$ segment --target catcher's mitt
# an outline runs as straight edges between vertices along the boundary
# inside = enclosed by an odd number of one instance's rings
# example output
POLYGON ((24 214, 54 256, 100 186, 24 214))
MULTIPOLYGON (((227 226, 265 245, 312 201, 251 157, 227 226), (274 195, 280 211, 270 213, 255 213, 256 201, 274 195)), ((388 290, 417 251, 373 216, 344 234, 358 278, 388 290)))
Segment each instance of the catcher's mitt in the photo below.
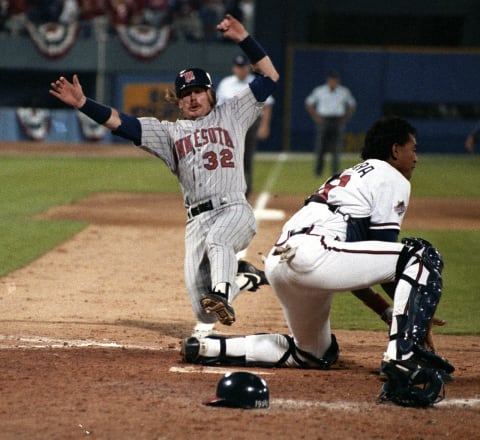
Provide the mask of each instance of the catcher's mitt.
POLYGON ((383 402, 390 401, 400 406, 424 408, 430 406, 443 400, 445 396, 444 383, 441 374, 436 370, 428 368, 422 368, 414 370, 410 370, 392 362, 383 365, 382 371, 387 375, 388 379, 382 387, 382 390, 378 398, 378 402, 383 402))

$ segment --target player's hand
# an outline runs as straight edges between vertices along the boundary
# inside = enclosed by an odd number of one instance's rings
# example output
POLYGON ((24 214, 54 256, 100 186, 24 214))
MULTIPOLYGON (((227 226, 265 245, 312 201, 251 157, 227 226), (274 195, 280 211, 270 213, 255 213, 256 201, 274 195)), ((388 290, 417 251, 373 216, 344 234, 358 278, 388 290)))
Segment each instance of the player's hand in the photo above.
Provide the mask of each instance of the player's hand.
POLYGON ((82 107, 86 103, 86 98, 83 92, 82 87, 78 79, 76 73, 73 77, 73 82, 69 82, 66 78, 62 76, 57 80, 50 84, 51 88, 48 92, 62 101, 66 104, 76 108, 82 107))
POLYGON ((226 38, 228 38, 237 43, 245 39, 249 34, 241 23, 230 14, 226 14, 224 18, 217 26, 217 30, 223 33, 226 38))
POLYGON ((426 335, 424 344, 426 349, 430 350, 434 352, 436 351, 435 343, 434 342, 432 329, 433 325, 440 326, 446 325, 446 321, 439 318, 434 317, 432 320, 426 335))

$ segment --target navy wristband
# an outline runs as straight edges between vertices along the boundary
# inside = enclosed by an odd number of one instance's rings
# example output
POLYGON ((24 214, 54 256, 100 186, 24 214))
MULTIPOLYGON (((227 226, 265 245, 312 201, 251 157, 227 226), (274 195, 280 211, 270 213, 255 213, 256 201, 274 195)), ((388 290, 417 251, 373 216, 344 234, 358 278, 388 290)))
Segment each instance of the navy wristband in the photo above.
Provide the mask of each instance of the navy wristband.
POLYGON ((267 55, 267 54, 261 45, 250 35, 237 44, 244 52, 253 64, 255 64, 267 55))
POLYGON ((142 130, 141 125, 139 121, 136 117, 120 113, 121 124, 116 130, 112 131, 113 134, 120 136, 133 141, 135 145, 139 146, 141 143, 142 130))
POLYGON ((92 119, 96 122, 100 124, 104 124, 110 117, 112 113, 112 109, 109 107, 99 103, 89 98, 88 97, 84 105, 77 109, 92 119))

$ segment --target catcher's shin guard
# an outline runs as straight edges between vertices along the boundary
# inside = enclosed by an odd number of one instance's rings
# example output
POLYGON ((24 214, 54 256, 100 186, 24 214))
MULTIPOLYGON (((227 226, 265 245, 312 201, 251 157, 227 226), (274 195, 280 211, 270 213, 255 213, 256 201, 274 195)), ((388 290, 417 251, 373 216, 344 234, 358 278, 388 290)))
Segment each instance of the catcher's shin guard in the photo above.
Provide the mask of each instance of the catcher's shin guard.
POLYGON ((408 314, 395 316, 397 331, 397 335, 392 335, 391 339, 397 339, 397 348, 399 356, 411 352, 414 345, 423 345, 430 323, 433 318, 442 293, 442 279, 441 272, 443 268, 443 260, 438 251, 427 242, 420 239, 405 239, 401 241, 407 245, 400 256, 397 268, 397 279, 405 281, 411 285, 411 289, 408 299, 408 314), (410 277, 404 271, 413 264, 419 264, 419 276, 426 280, 424 284, 420 284, 417 280, 410 277), (424 250, 419 256, 418 251, 424 250))

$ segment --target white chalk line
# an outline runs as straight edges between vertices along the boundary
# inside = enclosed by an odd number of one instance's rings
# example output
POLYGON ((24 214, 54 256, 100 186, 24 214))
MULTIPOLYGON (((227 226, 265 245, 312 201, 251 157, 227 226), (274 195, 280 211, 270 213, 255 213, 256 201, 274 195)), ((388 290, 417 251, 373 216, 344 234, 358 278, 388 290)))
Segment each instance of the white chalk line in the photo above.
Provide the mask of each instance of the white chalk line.
POLYGON ((450 407, 462 407, 467 406, 473 407, 480 406, 480 398, 455 398, 451 399, 447 398, 435 405, 443 407, 445 406, 450 407))
POLYGON ((288 154, 286 153, 279 154, 276 162, 268 177, 264 187, 262 191, 256 201, 254 208, 254 212, 259 213, 265 210, 267 205, 270 198, 272 189, 277 181, 282 168, 283 164, 288 158, 288 154))
POLYGON ((20 348, 25 349, 33 348, 37 349, 50 348, 83 348, 87 347, 108 348, 136 349, 158 351, 166 351, 162 347, 150 345, 125 344, 114 342, 100 341, 85 339, 58 339, 40 336, 28 337, 10 336, 0 335, 0 349, 16 349, 20 348))
MULTIPOLYGON (((367 407, 372 408, 371 403, 362 402, 346 401, 325 402, 323 401, 312 401, 292 399, 271 399, 271 404, 281 407, 292 408, 297 408, 301 409, 306 408, 321 408, 337 410, 352 411, 360 411, 367 407)), ((459 407, 463 408, 468 407, 475 407, 480 406, 480 398, 464 398, 448 399, 448 396, 446 399, 436 404, 435 407, 448 408, 454 408, 459 407)))
MULTIPOLYGON (((285 217, 285 213, 283 210, 265 209, 271 196, 271 192, 274 185, 278 179, 283 164, 288 158, 288 153, 280 153, 277 158, 275 164, 268 177, 264 187, 258 197, 253 208, 255 217, 257 222, 257 227, 261 220, 283 220, 285 217)), ((236 254, 238 259, 245 258, 247 253, 247 249, 245 249, 236 254)))
MULTIPOLYGON (((222 375, 233 372, 232 368, 214 367, 203 366, 199 366, 190 365, 192 366, 178 367, 174 366, 170 367, 169 371, 173 373, 182 373, 189 374, 193 373, 204 374, 213 374, 222 375)), ((264 376, 267 375, 273 375, 276 373, 259 370, 255 370, 247 369, 242 368, 242 371, 247 371, 253 374, 264 376)))

